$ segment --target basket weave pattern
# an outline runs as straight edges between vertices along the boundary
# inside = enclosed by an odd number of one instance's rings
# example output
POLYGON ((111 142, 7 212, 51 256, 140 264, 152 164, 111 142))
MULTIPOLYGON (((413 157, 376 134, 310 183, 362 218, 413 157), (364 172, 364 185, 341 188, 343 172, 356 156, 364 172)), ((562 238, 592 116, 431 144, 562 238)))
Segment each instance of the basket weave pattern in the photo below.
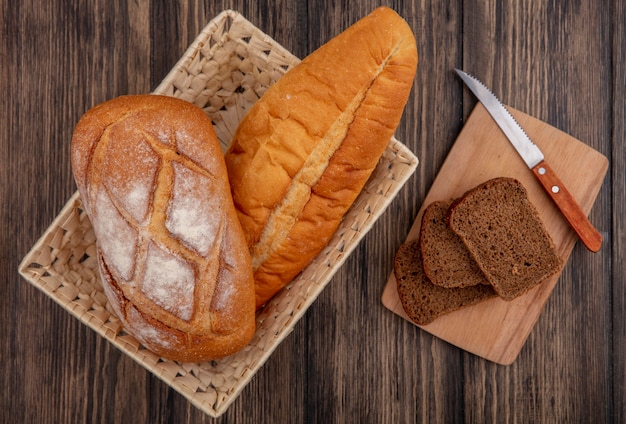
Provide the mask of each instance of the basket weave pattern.
MULTIPOLYGON (((284 338, 293 331, 293 327, 393 199, 418 165, 417 157, 393 137, 375 171, 328 245, 308 267, 258 314, 256 333, 251 343, 238 353, 220 360, 201 363, 180 363, 162 359, 143 347, 130 335, 124 332, 120 322, 111 309, 101 286, 97 263, 94 233, 78 193, 73 195, 50 226, 20 264, 19 271, 24 278, 47 294, 69 312, 183 395, 208 415, 216 417, 223 413, 284 338)), ((247 111, 272 83, 300 61, 236 12, 228 10, 219 15, 206 26, 155 92, 184 99, 201 107, 212 120, 223 150, 227 148, 238 124, 247 111)))

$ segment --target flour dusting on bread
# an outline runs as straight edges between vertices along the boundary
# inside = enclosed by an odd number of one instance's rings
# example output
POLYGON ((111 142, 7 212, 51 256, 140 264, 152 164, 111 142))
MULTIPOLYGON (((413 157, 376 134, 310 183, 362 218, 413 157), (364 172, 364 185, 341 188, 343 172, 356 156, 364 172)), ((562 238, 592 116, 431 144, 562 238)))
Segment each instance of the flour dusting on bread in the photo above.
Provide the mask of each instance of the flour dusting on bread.
POLYGON ((129 222, 125 220, 111 200, 106 190, 100 190, 97 194, 94 205, 93 222, 94 231, 97 235, 100 248, 107 252, 109 266, 115 269, 123 280, 130 281, 133 277, 135 262, 137 239, 137 230, 132 227, 129 222))
POLYGON ((174 162, 173 166, 174 176, 174 182, 165 225, 167 229, 184 243, 202 255, 207 255, 215 242, 217 235, 220 231, 220 223, 222 219, 220 197, 213 196, 205 188, 210 185, 210 180, 206 177, 192 171, 183 165, 174 162))
POLYGON ((187 262, 161 248, 152 242, 148 247, 145 263, 145 271, 141 287, 142 292, 153 302, 182 319, 187 321, 191 318, 195 301, 194 299, 195 277, 194 268, 187 262))
POLYGON ((130 95, 110 100, 88 111, 77 124, 72 142, 72 165, 78 188, 94 229, 103 286, 108 299, 127 331, 156 353, 170 359, 189 361, 216 359, 240 350, 249 342, 255 331, 254 290, 249 252, 232 201, 222 152, 210 120, 200 108, 182 100, 156 95, 130 95))

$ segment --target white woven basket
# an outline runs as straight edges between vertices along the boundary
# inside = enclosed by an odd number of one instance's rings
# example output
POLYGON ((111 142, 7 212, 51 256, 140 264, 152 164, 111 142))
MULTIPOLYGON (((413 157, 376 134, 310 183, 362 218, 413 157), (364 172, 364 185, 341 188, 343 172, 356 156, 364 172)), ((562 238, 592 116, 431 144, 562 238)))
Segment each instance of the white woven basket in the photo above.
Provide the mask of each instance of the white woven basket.
MULTIPOLYGON (((257 315, 257 330, 251 343, 240 352, 220 360, 203 363, 179 363, 163 359, 150 352, 123 330, 119 321, 109 306, 101 285, 97 266, 94 234, 78 193, 73 195, 50 226, 20 264, 19 271, 24 278, 47 294, 69 312, 179 392, 208 415, 216 417, 222 414, 294 326, 388 205, 417 167, 418 159, 402 144, 393 137, 369 181, 326 248, 298 277, 276 296, 257 315)), ((228 10, 219 15, 206 26, 155 92, 187 100, 201 107, 212 118, 222 149, 226 149, 239 122, 251 106, 275 80, 300 61, 236 12, 228 10)))

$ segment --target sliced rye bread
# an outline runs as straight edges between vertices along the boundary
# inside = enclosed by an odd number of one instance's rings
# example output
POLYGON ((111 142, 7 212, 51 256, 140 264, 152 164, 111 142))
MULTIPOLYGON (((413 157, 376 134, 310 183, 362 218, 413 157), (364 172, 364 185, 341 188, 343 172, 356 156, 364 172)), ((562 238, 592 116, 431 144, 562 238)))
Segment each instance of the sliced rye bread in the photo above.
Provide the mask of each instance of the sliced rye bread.
POLYGON ((487 280, 462 241, 448 226, 446 222, 447 211, 453 201, 436 201, 428 205, 423 213, 419 238, 423 262, 424 272, 430 281, 435 285, 448 288, 468 287, 480 284, 490 284, 487 280))
POLYGON ((495 292, 490 285, 479 285, 463 288, 445 288, 432 284, 424 274, 423 270, 419 239, 401 245, 396 254, 394 262, 394 273, 396 280, 398 294, 403 308, 410 319, 420 326, 430 323, 440 316, 496 296, 495 292))
POLYGON ((562 260, 558 255, 554 244, 535 208, 528 198, 526 190, 520 182, 512 178, 501 177, 490 180, 474 188, 455 201, 448 210, 447 221, 450 228, 462 239, 478 265, 500 297, 508 301, 518 297, 556 273, 562 267, 562 260))

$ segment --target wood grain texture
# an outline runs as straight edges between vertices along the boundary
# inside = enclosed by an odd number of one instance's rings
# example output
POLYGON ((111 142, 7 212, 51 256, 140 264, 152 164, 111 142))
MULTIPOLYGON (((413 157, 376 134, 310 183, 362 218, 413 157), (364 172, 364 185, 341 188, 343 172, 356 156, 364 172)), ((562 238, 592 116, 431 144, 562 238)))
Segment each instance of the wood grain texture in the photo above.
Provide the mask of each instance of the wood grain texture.
MULTIPOLYGON (((601 139, 609 140, 610 117, 606 113, 606 99, 610 97, 610 70, 606 61, 609 37, 601 31, 592 31, 584 36, 579 29, 588 27, 591 20, 598 28, 609 23, 609 4, 573 3, 548 3, 536 4, 493 1, 465 7, 465 46, 482 46, 464 49, 464 69, 472 73, 475 68, 481 69, 481 77, 498 94, 501 100, 564 131, 606 155, 606 146, 596 144, 601 139)), ((494 415, 514 399, 515 412, 526 411, 537 422, 564 422, 574 420, 594 422, 611 422, 609 395, 611 340, 608 301, 610 297, 610 249, 604 249, 598 254, 586 253, 583 246, 577 244, 555 290, 556 295, 549 300, 518 359, 511 367, 510 387, 525 388, 524 395, 498 398, 498 391, 494 392, 495 402, 489 402, 488 412, 494 415), (576 380, 582 368, 595 377, 576 380), (595 330, 586 332, 581 338, 581 329, 592 322, 595 330), (607 405, 595 412, 595 405, 607 405), (567 364, 557 359, 568 357, 567 364)), ((608 198, 607 179, 590 214, 592 222, 603 232, 612 206, 608 198)), ((494 418, 474 409, 467 418, 470 422, 494 418)), ((470 389, 487 385, 488 381, 480 378, 470 383, 470 389)), ((468 106, 475 102, 466 91, 464 103, 468 106)))
POLYGON ((624 260, 626 256, 626 223, 624 218, 626 206, 626 134, 626 83, 626 52, 623 47, 626 43, 626 29, 623 23, 626 19, 626 4, 618 2, 611 5, 611 26, 613 30, 611 36, 611 70, 613 91, 611 97, 611 129, 609 147, 612 166, 611 173, 611 183, 608 188, 609 206, 611 213, 610 219, 611 225, 605 228, 606 236, 611 238, 611 259, 612 269, 610 274, 611 290, 609 297, 611 304, 611 364, 609 390, 613 395, 605 402, 610 405, 610 413, 614 422, 626 422, 626 327, 623 314, 626 309, 626 264, 624 260))
POLYGON ((624 278, 625 211, 626 61, 624 57, 626 4, 618 0, 558 2, 517 2, 512 0, 390 1, 271 0, 166 1, 162 0, 65 2, 54 0, 49 2, 0 0, 0 199, 0 268, 4 279, 0 285, 0 413, 1 422, 152 422, 577 422, 623 422, 625 418, 626 288, 624 278), (17 265, 75 190, 69 163, 69 143, 74 124, 87 108, 117 95, 152 91, 203 27, 223 9, 233 8, 296 55, 302 57, 380 4, 390 5, 409 21, 417 38, 420 61, 413 92, 396 135, 421 159, 418 170, 324 292, 220 420, 208 418, 160 380, 151 375, 18 276, 17 265), (478 75, 509 105, 563 130, 610 158, 610 170, 589 218, 606 240, 598 255, 577 244, 553 293, 517 360, 510 366, 498 366, 452 346, 402 320, 382 306, 380 299, 396 250, 404 238, 475 101, 453 74, 456 66, 478 75))

